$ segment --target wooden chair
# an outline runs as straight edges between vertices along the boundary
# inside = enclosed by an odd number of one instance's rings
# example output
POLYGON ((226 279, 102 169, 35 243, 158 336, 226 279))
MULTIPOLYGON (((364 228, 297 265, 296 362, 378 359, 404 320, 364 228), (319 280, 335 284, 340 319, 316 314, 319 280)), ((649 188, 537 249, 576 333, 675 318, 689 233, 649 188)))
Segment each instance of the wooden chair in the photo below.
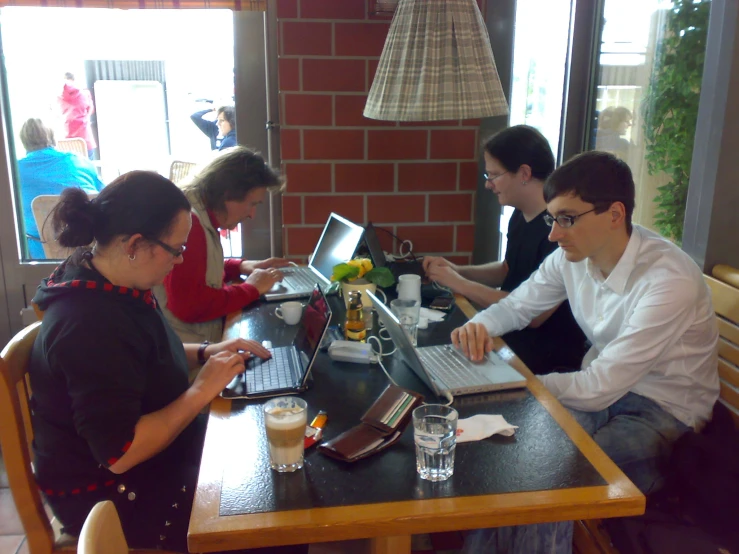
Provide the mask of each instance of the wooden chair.
POLYGON ((89 513, 82 528, 77 547, 77 554, 128 554, 129 550, 114 503, 110 501, 103 501, 97 503, 89 513))
MULTIPOLYGON (((66 259, 74 250, 74 248, 67 248, 58 244, 54 237, 49 216, 51 212, 59 201, 60 195, 41 195, 34 198, 31 203, 32 211, 37 227, 46 259, 66 259)), ((98 193, 87 193, 90 199, 96 197, 98 193)))
POLYGON ((0 445, 8 476, 10 488, 18 513, 26 534, 30 554, 46 554, 66 552, 75 552, 75 538, 60 533, 58 522, 49 520, 34 478, 32 466, 33 453, 31 447, 33 436, 29 406, 30 391, 27 378, 27 365, 31 349, 42 323, 36 322, 18 333, 0 353, 0 445))
POLYGON ((72 152, 77 154, 86 159, 88 159, 88 149, 85 140, 81 138, 66 138, 57 140, 56 148, 60 151, 67 152, 72 152))
MULTIPOLYGON (((719 264, 712 269, 712 276, 704 275, 704 279, 711 290, 713 303, 719 328, 718 369, 720 381, 720 390, 719 401, 731 412, 735 425, 739 429, 739 270, 727 265, 719 264)), ((601 520, 575 521, 574 538, 574 553, 579 554, 619 554, 619 551, 614 548, 601 520)))
POLYGON ((175 160, 171 164, 170 168, 169 179, 176 184, 177 184, 184 179, 190 175, 191 171, 195 168, 196 164, 193 162, 188 162, 175 160))

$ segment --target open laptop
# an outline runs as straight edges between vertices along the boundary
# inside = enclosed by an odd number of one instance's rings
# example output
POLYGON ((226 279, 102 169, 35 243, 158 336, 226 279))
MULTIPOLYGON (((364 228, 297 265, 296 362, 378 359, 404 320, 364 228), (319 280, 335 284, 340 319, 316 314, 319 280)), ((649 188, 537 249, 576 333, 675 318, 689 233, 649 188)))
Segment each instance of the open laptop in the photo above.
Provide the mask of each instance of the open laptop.
POLYGON ((331 310, 321 289, 316 283, 309 301, 302 314, 297 333, 291 346, 269 349, 273 356, 267 361, 254 356, 248 361, 244 372, 233 379, 221 394, 224 398, 261 398, 299 393, 305 390, 312 366, 318 353, 321 342, 331 319, 331 310))
POLYGON ((325 226, 307 267, 288 267, 281 270, 285 278, 264 295, 264 299, 268 301, 283 300, 309 296, 317 281, 324 289, 331 284, 330 277, 333 271, 333 267, 352 258, 362 238, 364 231, 362 227, 332 212, 325 226))
POLYGON ((486 359, 478 363, 471 362, 451 344, 414 348, 406 332, 401 326, 396 316, 378 299, 369 290, 368 294, 377 310, 380 322, 384 325, 404 360, 414 373, 439 397, 448 391, 452 396, 456 396, 516 388, 525 387, 526 379, 494 352, 489 353, 486 359))

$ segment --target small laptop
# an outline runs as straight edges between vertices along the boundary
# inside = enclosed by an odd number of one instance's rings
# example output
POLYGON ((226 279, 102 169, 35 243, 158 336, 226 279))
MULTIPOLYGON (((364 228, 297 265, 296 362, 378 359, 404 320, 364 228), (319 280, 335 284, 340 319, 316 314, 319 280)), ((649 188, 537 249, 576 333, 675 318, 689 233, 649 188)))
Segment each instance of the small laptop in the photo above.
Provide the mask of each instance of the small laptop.
POLYGON ((273 357, 265 361, 255 356, 249 359, 244 372, 233 379, 220 395, 226 398, 261 398, 300 393, 305 390, 312 366, 319 351, 319 347, 328 327, 332 315, 327 300, 317 283, 313 290, 309 301, 302 314, 297 333, 291 346, 269 349, 273 357))
POLYGON ((333 267, 352 258, 362 238, 364 228, 334 213, 331 213, 307 267, 288 267, 281 270, 285 278, 264 295, 264 299, 268 301, 278 301, 309 296, 316 281, 325 289, 331 284, 330 277, 333 271, 333 267))
POLYGON ((478 363, 471 362, 451 344, 415 348, 394 314, 368 290, 368 294, 377 310, 380 322, 387 330, 404 360, 414 373, 439 397, 447 392, 453 396, 457 396, 515 388, 526 387, 526 378, 509 365, 495 352, 489 353, 486 359, 478 363))
POLYGON ((405 274, 419 274, 422 278, 425 276, 420 259, 413 258, 388 262, 386 258, 374 225, 370 221, 365 228, 363 237, 363 241, 372 260, 374 267, 388 267, 397 280, 398 276, 405 274))

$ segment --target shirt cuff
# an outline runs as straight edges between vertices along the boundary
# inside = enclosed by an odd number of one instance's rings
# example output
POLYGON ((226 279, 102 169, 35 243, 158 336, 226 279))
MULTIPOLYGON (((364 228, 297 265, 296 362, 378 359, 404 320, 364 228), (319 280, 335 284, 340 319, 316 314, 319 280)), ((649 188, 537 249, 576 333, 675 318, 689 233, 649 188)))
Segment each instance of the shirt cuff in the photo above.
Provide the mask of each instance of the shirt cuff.
POLYGON ((224 261, 224 276, 225 282, 230 282, 239 279, 241 274, 240 265, 243 260, 239 258, 226 258, 224 261))

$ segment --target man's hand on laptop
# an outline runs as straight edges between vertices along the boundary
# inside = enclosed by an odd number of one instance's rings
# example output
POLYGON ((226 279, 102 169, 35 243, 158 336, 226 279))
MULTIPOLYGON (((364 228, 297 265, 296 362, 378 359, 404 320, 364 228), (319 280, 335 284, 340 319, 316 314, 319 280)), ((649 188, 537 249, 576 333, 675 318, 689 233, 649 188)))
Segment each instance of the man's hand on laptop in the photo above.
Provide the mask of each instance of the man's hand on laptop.
POLYGON ((462 327, 457 328, 452 331, 451 338, 454 346, 461 349, 465 356, 474 362, 478 362, 482 361, 486 354, 493 350, 493 340, 488 334, 487 330, 482 323, 477 323, 469 322, 462 327))
POLYGON ((271 268, 269 269, 256 269, 250 274, 246 280, 246 282, 256 287, 261 295, 266 293, 273 287, 275 283, 282 281, 284 275, 277 269, 271 268))
POLYGON ((457 266, 443 257, 433 256, 425 256, 423 259, 422 265, 424 272, 428 275, 432 267, 440 268, 441 267, 449 267, 454 270, 457 271, 457 266))
POLYGON ((240 263, 240 274, 249 275, 256 269, 268 269, 285 267, 291 264, 289 261, 283 258, 272 257, 264 260, 255 261, 245 260, 240 263))

